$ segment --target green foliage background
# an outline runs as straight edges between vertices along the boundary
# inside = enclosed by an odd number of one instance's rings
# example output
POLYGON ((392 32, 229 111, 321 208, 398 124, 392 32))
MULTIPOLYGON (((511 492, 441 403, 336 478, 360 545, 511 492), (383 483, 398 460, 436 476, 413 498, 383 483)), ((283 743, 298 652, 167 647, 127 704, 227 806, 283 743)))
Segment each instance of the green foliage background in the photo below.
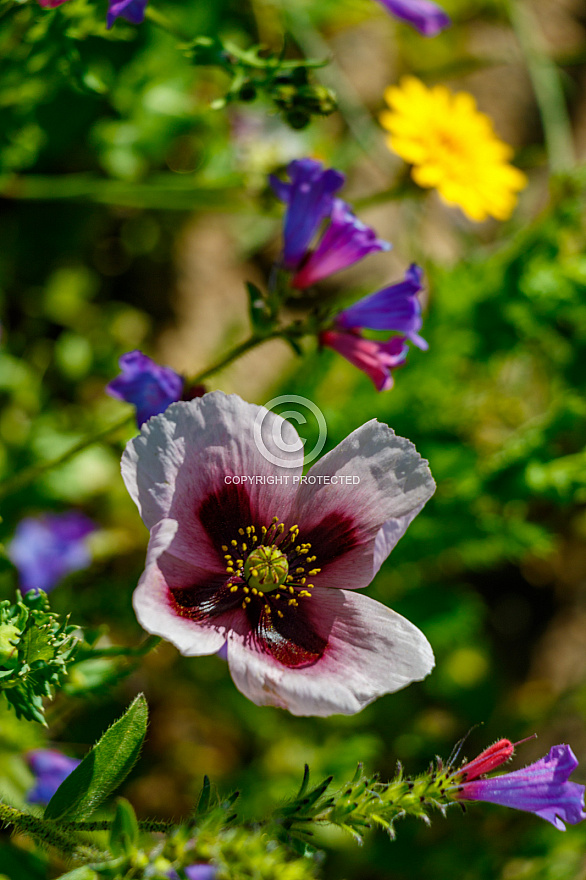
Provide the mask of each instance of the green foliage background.
MULTIPOLYGON (((306 345, 306 357, 284 366, 277 381, 271 355, 253 368, 267 377, 255 403, 281 392, 307 395, 325 412, 329 449, 361 423, 376 416, 410 439, 429 461, 439 488, 367 592, 416 622, 433 644, 438 667, 425 682, 381 699, 357 716, 307 720, 250 704, 233 686, 226 666, 219 658, 185 659, 167 644, 143 659, 135 674, 121 683, 102 679, 99 665, 74 667, 68 690, 48 710, 51 742, 80 757, 140 689, 146 693, 152 719, 144 755, 122 791, 141 816, 180 817, 192 808, 205 772, 221 790, 241 789, 243 815, 252 819, 293 792, 307 761, 316 777, 333 773, 339 783, 352 775, 357 758, 389 778, 398 758, 415 773, 476 725, 464 749, 469 757, 500 736, 516 740, 537 731, 540 740, 523 746, 517 766, 539 757, 557 742, 569 742, 583 762, 586 757, 585 583, 586 485, 584 366, 586 355, 586 257, 584 253, 584 172, 577 166, 547 184, 547 161, 533 103, 516 137, 520 161, 532 176, 532 187, 508 225, 473 227, 429 197, 409 190, 401 203, 375 199, 395 215, 397 267, 416 259, 425 265, 430 286, 424 328, 430 352, 413 351, 392 392, 378 396, 367 379, 334 354, 306 345), (438 257, 443 223, 456 243, 447 257, 438 257), (98 682, 89 704, 78 696, 98 682)), ((300 133, 290 134, 263 100, 225 112, 209 109, 226 88, 225 74, 194 67, 173 36, 148 23, 137 29, 121 21, 106 34, 101 5, 75 0, 52 12, 6 0, 0 5, 0 312, 0 478, 59 454, 86 435, 97 434, 124 412, 103 390, 123 352, 138 347, 155 356, 161 331, 176 323, 177 244, 192 221, 221 220, 234 247, 225 259, 243 275, 265 273, 278 245, 279 213, 266 188, 265 173, 296 155, 316 154, 346 170, 358 196, 378 193, 401 165, 389 155, 383 185, 365 169, 365 148, 381 145, 375 125, 351 132, 359 104, 300 133), (244 156, 237 126, 259 116, 282 128, 272 152, 258 139, 244 156)), ((475 804, 464 817, 455 809, 428 828, 411 820, 399 824, 397 841, 373 833, 361 850, 349 839, 323 834, 324 878, 469 880, 574 880, 586 872, 584 825, 562 834, 533 816, 475 804)), ((119 433, 2 501, 1 539, 7 543, 22 516, 76 506, 100 522, 92 569, 71 576, 53 592, 52 607, 118 644, 137 644, 142 636, 131 609, 131 594, 142 569, 147 534, 119 478, 118 462, 125 436, 119 433)), ((428 43, 365 0, 244 4, 216 1, 166 5, 163 11, 189 34, 230 38, 245 46, 263 39, 279 50, 280 34, 287 28, 293 56, 300 45, 335 46, 354 29, 361 34, 373 18, 388 40, 388 77, 412 70, 432 81, 481 68, 490 77, 490 60, 472 53, 474 26, 509 31, 504 3, 450 0, 455 27, 428 43)), ((0 721, 0 791, 15 804, 22 801, 31 780, 18 752, 42 743, 42 734, 2 706, 0 721)), ((60 873, 50 857, 6 836, 0 844, 0 872, 13 880, 40 880, 60 873)), ((365 280, 329 284, 322 296, 354 297, 390 279, 380 259, 365 280)), ((13 598, 17 574, 4 558, 0 561, 0 599, 13 598)), ((574 113, 581 112, 576 83, 582 71, 578 60, 563 73, 574 113)), ((242 374, 227 373, 208 384, 248 394, 242 374)), ((224 341, 247 336, 245 325, 227 329, 224 341)))

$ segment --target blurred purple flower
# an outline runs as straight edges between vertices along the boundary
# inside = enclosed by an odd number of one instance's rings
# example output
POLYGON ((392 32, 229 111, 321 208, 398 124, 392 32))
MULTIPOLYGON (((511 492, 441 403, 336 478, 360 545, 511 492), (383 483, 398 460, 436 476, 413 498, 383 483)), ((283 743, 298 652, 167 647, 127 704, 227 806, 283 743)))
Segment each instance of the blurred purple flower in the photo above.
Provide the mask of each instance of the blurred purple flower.
POLYGON ((356 218, 349 205, 340 199, 334 199, 330 222, 315 250, 309 253, 291 282, 293 286, 302 289, 314 284, 326 277, 339 271, 353 264, 372 252, 389 250, 392 246, 388 242, 378 239, 375 232, 356 218))
POLYGON ((434 36, 451 24, 451 20, 442 8, 429 0, 380 0, 383 6, 395 17, 412 25, 423 35, 430 37, 434 36))
POLYGON ((475 763, 465 764, 450 777, 450 782, 458 787, 450 793, 456 800, 473 800, 493 803, 533 813, 548 821, 561 831, 565 830, 564 822, 577 824, 586 818, 584 799, 585 786, 568 781, 570 774, 579 764, 569 745, 562 744, 552 747, 548 755, 525 768, 490 778, 477 778, 480 773, 478 769, 470 775, 470 770, 475 763))
POLYGON ((19 572, 21 590, 26 592, 32 589, 39 589, 48 592, 60 582, 66 574, 89 567, 91 556, 85 539, 97 526, 84 515, 75 511, 70 511, 59 514, 46 514, 37 518, 33 517, 24 518, 18 525, 13 538, 8 548, 9 557, 19 572))
POLYGON ((387 287, 360 300, 336 316, 335 323, 337 328, 347 329, 364 328, 375 330, 391 330, 399 332, 421 349, 427 350, 428 343, 417 334, 422 325, 421 309, 417 294, 422 288, 421 282, 423 275, 422 269, 413 263, 407 270, 403 281, 387 287))
POLYGON ((217 868, 209 863, 199 863, 187 867, 184 869, 188 880, 215 880, 217 873, 217 868))
POLYGON ((387 391, 393 386, 392 370, 404 364, 408 350, 404 337, 400 336, 394 337, 385 342, 368 339, 363 337, 356 331, 352 330, 348 331, 327 330, 321 332, 319 339, 322 345, 332 348, 344 357, 355 366, 363 371, 370 377, 378 391, 387 391))
POLYGON ((134 24, 139 24, 143 22, 145 17, 146 8, 148 0, 109 0, 109 5, 107 15, 107 28, 110 29, 117 17, 122 17, 134 24))
POLYGON ((331 214, 333 203, 333 194, 344 184, 345 176, 333 168, 324 170, 321 162, 308 158, 291 161, 287 169, 291 182, 287 183, 272 175, 268 176, 276 196, 287 204, 287 209, 284 227, 284 248, 283 261, 286 269, 295 269, 303 258, 322 221, 331 214))
POLYGON ((161 366, 137 349, 123 355, 119 360, 122 373, 106 386, 106 392, 116 398, 133 404, 136 408, 137 423, 139 427, 151 417, 162 413, 172 403, 182 399, 184 378, 169 367, 161 366))
MULTIPOLYGON (((185 867, 183 870, 188 880, 215 880, 218 868, 208 863, 198 863, 193 865, 185 867)), ((179 880, 179 876, 173 868, 167 875, 170 880, 179 880)))
POLYGON ((80 764, 79 760, 68 757, 56 750, 46 749, 39 749, 29 752, 26 756, 27 761, 36 778, 35 786, 27 793, 27 799, 29 803, 42 804, 46 805, 50 800, 66 777, 80 764))

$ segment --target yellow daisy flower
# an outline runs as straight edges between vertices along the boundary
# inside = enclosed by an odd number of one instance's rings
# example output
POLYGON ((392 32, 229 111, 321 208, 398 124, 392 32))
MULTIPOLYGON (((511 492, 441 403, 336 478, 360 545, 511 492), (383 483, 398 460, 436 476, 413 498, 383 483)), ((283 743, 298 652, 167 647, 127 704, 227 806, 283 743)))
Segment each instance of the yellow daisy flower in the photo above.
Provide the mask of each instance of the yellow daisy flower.
POLYGON ((526 175, 508 163, 513 153, 511 147, 499 139, 494 132, 492 120, 478 110, 473 96, 467 92, 451 93, 443 84, 428 88, 414 76, 401 78, 400 85, 386 88, 385 99, 391 109, 380 114, 380 122, 390 134, 387 139, 388 148, 414 166, 411 173, 416 183, 422 187, 435 187, 446 202, 458 205, 471 220, 482 221, 491 216, 502 221, 510 216, 517 202, 517 193, 527 185, 526 175))

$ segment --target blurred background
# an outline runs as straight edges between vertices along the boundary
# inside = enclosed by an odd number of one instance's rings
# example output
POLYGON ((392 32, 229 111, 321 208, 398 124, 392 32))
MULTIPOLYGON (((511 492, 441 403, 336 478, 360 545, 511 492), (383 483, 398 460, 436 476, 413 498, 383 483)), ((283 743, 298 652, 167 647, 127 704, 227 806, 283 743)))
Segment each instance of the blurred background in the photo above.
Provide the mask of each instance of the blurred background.
MULTIPOLYGON (((308 341, 301 359, 279 340, 265 344, 206 383, 260 404, 282 392, 308 396, 322 409, 329 427, 326 450, 373 416, 389 424, 427 457, 439 488, 367 591, 420 626, 434 647, 438 666, 427 680, 376 702, 355 717, 299 718, 250 704, 233 686, 226 664, 216 657, 189 660, 165 643, 122 682, 103 680, 89 703, 75 696, 93 672, 85 667, 48 711, 50 743, 79 758, 140 689, 147 695, 152 716, 146 750, 124 789, 140 816, 179 817, 191 810, 205 772, 222 792, 241 789, 241 812, 253 820, 294 792, 307 761, 315 778, 333 773, 339 785, 353 774, 357 759, 389 779, 399 758, 411 774, 423 771, 436 753, 446 758, 455 742, 473 728, 462 752, 470 758, 498 738, 540 737, 520 747, 514 769, 540 757, 554 744, 568 742, 586 767, 586 254, 584 250, 586 13, 584 0, 543 0, 523 4, 540 57, 556 62, 574 137, 560 154, 547 147, 522 40, 501 0, 444 0, 455 24, 441 36, 427 41, 369 0, 268 0, 165 3, 164 11, 190 35, 219 33, 244 47, 259 41, 278 51, 287 32, 287 53, 332 59, 320 76, 339 93, 341 111, 293 132, 264 100, 210 109, 227 87, 223 73, 193 66, 172 36, 147 22, 138 29, 120 20, 106 38, 101 18, 85 0, 75 0, 51 14, 24 3, 0 34, 1 173, 0 178, 0 479, 64 451, 88 434, 96 434, 131 410, 103 393, 121 354, 135 348, 191 376, 249 335, 244 281, 264 286, 280 245, 282 211, 267 186, 267 174, 309 154, 348 173, 344 195, 393 247, 320 286, 321 297, 349 301, 401 277, 409 262, 419 262, 426 271, 423 333, 430 351, 412 350, 390 393, 377 394, 368 378, 337 356, 308 341), (402 187, 407 166, 387 150, 377 119, 385 88, 406 72, 474 95, 531 180, 511 221, 474 224, 431 192, 402 187)), ((470 805, 465 816, 456 807, 429 828, 412 820, 397 823, 397 841, 373 832, 361 849, 349 838, 323 834, 326 880, 526 880, 586 878, 586 825, 560 832, 533 816, 486 805, 470 805)), ((147 533, 119 477, 119 458, 130 428, 89 449, 2 502, 0 537, 6 545, 23 516, 75 508, 97 521, 91 568, 69 576, 51 595, 54 608, 115 644, 138 644, 143 636, 132 611, 131 596, 143 566, 147 533)), ((42 730, 14 718, 4 705, 0 709, 2 795, 19 803, 33 780, 18 754, 42 743, 42 730)), ((0 870, 13 880, 35 880, 58 875, 58 866, 5 835, 0 843, 0 870)), ((19 579, 5 558, 0 563, 0 599, 12 597, 19 579)))

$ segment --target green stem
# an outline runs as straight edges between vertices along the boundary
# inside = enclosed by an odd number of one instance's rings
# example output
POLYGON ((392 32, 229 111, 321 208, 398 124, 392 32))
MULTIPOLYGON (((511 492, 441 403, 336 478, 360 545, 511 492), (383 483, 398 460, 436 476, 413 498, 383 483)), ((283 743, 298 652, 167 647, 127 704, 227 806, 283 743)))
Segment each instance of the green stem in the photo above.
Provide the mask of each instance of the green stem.
MULTIPOLYGON (((81 440, 64 453, 53 459, 33 465, 21 471, 0 484, 0 499, 19 491, 50 470, 65 463, 75 456, 89 447, 107 438, 121 429, 131 424, 135 417, 133 413, 93 435, 81 440)), ((292 325, 291 327, 276 331, 263 336, 253 336, 233 348, 225 357, 188 380, 188 384, 195 385, 199 384, 214 373, 224 368, 246 352, 271 339, 283 337, 293 333, 299 336, 300 330, 292 325)))
POLYGON ((76 200, 132 208, 153 208, 163 210, 183 210, 236 211, 249 210, 250 199, 245 194, 240 175, 232 174, 223 181, 208 185, 200 185, 189 175, 179 175, 171 173, 156 173, 143 182, 112 180, 87 173, 75 173, 61 175, 5 174, 0 176, 0 197, 18 200, 76 200))
POLYGON ((162 641, 161 637, 152 635, 144 640, 141 645, 134 647, 120 647, 114 646, 103 648, 91 649, 91 659, 106 657, 142 657, 158 646, 162 641))
POLYGON ((285 330, 279 330, 263 336, 253 336, 236 346, 223 358, 214 364, 187 380, 187 385, 197 385, 213 374, 220 371, 245 353, 259 345, 271 339, 279 338, 287 335, 285 330))
POLYGON ((306 56, 317 56, 331 59, 328 68, 315 73, 324 85, 334 89, 338 98, 338 107, 355 141, 376 167, 388 175, 391 167, 388 152, 383 145, 382 132, 374 122, 371 115, 364 105, 352 82, 346 75, 343 70, 331 56, 331 49, 318 31, 314 28, 308 15, 296 3, 289 3, 284 13, 286 25, 297 43, 306 56))
POLYGON ((563 173, 571 170, 575 164, 575 158, 571 127, 558 68, 543 48, 543 40, 533 14, 522 0, 508 0, 509 16, 525 58, 532 83, 542 122, 550 167, 553 173, 563 173))
POLYGON ((145 17, 153 24, 171 35, 182 42, 188 43, 192 41, 193 37, 182 31, 175 23, 171 21, 161 12, 149 4, 145 13, 145 17))
POLYGON ((65 826, 58 828, 51 822, 28 814, 0 802, 0 822, 12 826, 17 830, 31 835, 43 843, 51 845, 64 853, 73 853, 80 843, 68 835, 64 830, 65 826))
POLYGON ((124 418, 94 434, 81 440, 64 453, 53 459, 33 465, 19 472, 12 477, 0 484, 0 498, 3 498, 20 490, 48 471, 65 463, 82 451, 108 437, 123 428, 131 424, 134 419, 134 415, 125 415, 124 418))
MULTIPOLYGON (((76 821, 61 823, 61 827, 70 831, 85 832, 91 832, 110 831, 112 826, 112 820, 100 820, 96 821, 76 821)), ((148 819, 137 822, 139 829, 146 832, 160 832, 164 833, 177 825, 172 821, 161 821, 148 819)))

